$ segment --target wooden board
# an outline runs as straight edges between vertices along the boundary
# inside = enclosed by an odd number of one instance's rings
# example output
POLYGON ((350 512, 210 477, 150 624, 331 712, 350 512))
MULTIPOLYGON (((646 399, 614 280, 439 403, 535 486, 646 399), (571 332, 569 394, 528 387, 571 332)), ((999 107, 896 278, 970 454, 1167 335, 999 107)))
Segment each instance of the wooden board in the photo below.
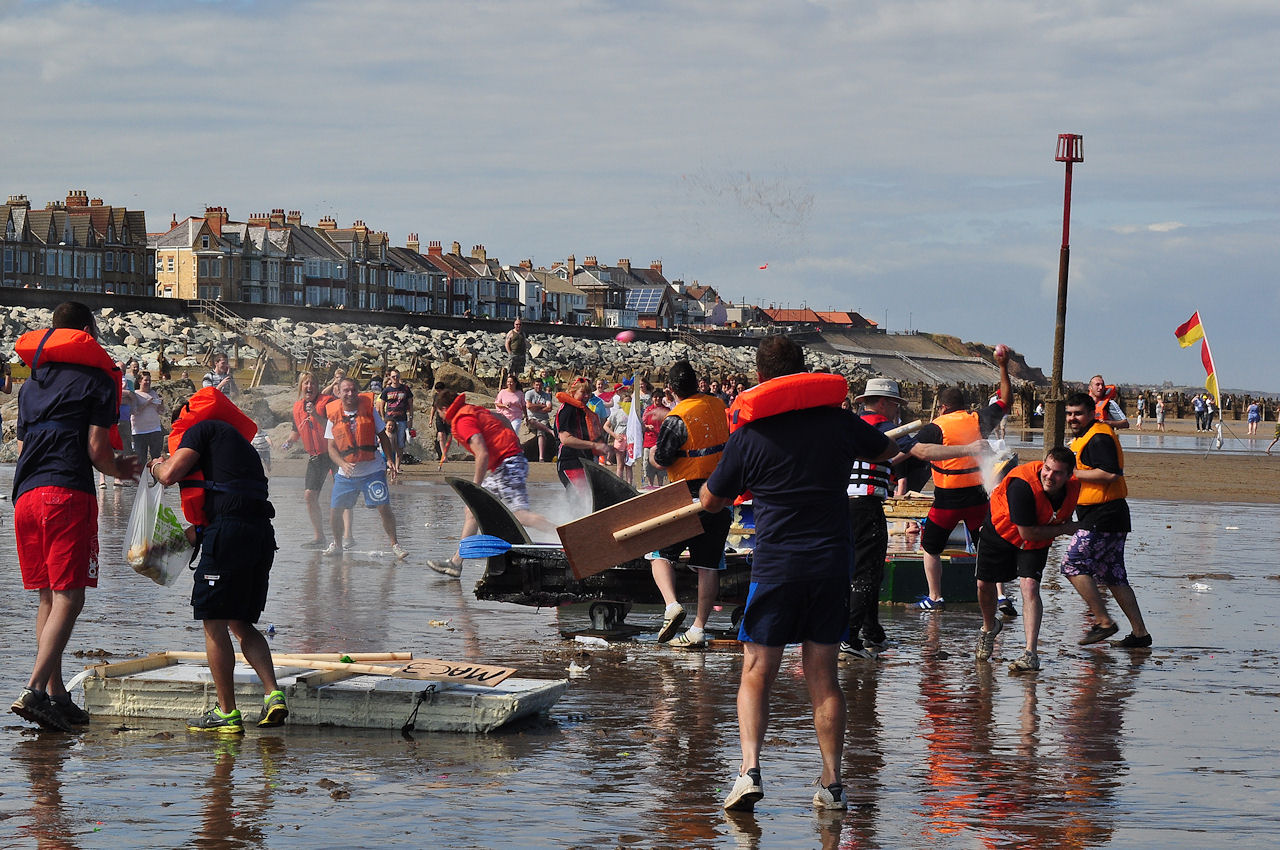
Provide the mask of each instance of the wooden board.
POLYGON ((557 528, 568 561, 575 577, 580 580, 658 549, 696 536, 703 531, 695 503, 691 501, 688 486, 683 482, 675 482, 659 489, 630 499, 557 528), (635 529, 665 516, 670 518, 639 530, 635 529))
MULTIPOLYGON (((349 663, 332 660, 317 660, 312 653, 295 656, 285 653, 273 653, 273 664, 278 667, 299 667, 313 670, 342 671, 355 675, 362 674, 421 680, 446 681, 491 687, 499 684, 516 672, 515 668, 490 665, 464 663, 437 659, 414 659, 402 665, 398 663, 382 665, 363 663, 349 663)), ((163 654, 172 659, 207 661, 205 652, 173 651, 163 654)), ((238 653, 236 659, 243 663, 247 660, 238 653)), ((335 653, 331 658, 339 657, 335 653)))

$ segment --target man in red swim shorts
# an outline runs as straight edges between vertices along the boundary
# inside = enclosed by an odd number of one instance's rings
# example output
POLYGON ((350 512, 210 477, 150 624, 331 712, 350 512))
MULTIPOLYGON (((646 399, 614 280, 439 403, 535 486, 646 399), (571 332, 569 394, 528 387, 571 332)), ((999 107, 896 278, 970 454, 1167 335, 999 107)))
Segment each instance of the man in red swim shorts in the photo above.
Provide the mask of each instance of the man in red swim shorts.
MULTIPOLYGON (((15 535, 24 588, 40 593, 36 625, 38 645, 36 661, 27 687, 11 707, 14 713, 49 730, 68 732, 88 723, 88 715, 71 701, 62 678, 62 657, 83 604, 86 587, 96 587, 98 571, 97 506, 92 469, 119 479, 137 479, 139 468, 136 456, 117 456, 110 443, 110 428, 117 420, 119 374, 76 362, 54 361, 51 351, 43 350, 30 377, 19 390, 17 432, 21 448, 14 476, 13 494, 15 535)), ((64 302, 53 311, 53 328, 83 331, 89 335, 76 345, 92 348, 97 332, 91 310, 77 302, 64 302)))

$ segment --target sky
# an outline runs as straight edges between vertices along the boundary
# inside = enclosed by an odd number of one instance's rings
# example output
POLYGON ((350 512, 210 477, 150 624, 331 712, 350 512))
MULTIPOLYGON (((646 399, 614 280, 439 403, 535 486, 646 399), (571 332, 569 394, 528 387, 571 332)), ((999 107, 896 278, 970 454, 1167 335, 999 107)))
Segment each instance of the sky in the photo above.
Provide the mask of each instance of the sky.
POLYGON ((237 220, 276 208, 301 210, 308 225, 329 214, 345 227, 358 218, 403 245, 407 235, 484 248, 504 263, 629 259, 640 267, 660 259, 666 277, 710 285, 734 303, 857 310, 893 332, 914 330, 1012 346, 1048 375, 1051 370, 1063 208, 1064 165, 1053 160, 1058 133, 1082 133, 1086 161, 1074 167, 1064 378, 1081 381, 1100 371, 1109 382, 1200 385, 1205 377, 1196 349, 1179 349, 1172 330, 1199 309, 1224 388, 1280 392, 1273 340, 1280 315, 1280 138, 1280 4, 1271 2, 961 0, 869 2, 575 0, 471 1, 27 2, 0 0, 0 57, 4 194, 26 194, 37 207, 74 189, 146 212, 149 230, 220 204, 237 220))

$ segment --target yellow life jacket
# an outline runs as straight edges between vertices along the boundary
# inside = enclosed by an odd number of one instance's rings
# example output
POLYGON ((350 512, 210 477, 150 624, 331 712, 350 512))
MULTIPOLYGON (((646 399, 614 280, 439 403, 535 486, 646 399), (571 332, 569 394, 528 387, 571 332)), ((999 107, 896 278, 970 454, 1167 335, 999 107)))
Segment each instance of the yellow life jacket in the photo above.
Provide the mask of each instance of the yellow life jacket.
POLYGON ((1093 469, 1082 461, 1082 452, 1089 441, 1098 434, 1104 434, 1114 442, 1116 454, 1121 468, 1121 476, 1108 483, 1086 481, 1082 481, 1079 504, 1087 506, 1118 500, 1127 497, 1127 486, 1123 473, 1124 460, 1122 448, 1113 428, 1103 422, 1095 421, 1091 427, 1082 435, 1071 441, 1070 448, 1077 456, 1077 470, 1093 469))
POLYGON ((670 481, 705 479, 709 477, 716 467, 729 436, 727 412, 725 405, 719 398, 704 394, 696 394, 678 402, 668 415, 680 417, 687 429, 688 437, 678 453, 677 459, 667 470, 670 481))

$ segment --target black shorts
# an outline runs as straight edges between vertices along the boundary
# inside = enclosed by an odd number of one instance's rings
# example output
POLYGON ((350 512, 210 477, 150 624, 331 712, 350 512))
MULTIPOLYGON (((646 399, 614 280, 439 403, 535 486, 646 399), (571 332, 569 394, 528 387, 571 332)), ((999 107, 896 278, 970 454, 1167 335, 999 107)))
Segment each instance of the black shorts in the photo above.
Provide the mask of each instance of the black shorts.
POLYGON ((329 475, 335 470, 336 466, 328 454, 315 455, 309 459, 306 468, 304 490, 319 492, 323 487, 329 475))
POLYGON ((702 534, 659 550, 659 557, 675 563, 687 548, 689 552, 688 566, 719 570, 724 554, 725 545, 732 522, 732 511, 726 509, 713 513, 702 511, 698 515, 704 530, 702 534))
POLYGON ((975 579, 987 582, 1009 582, 1022 577, 1031 578, 1041 582, 1043 571, 1046 565, 1049 551, 1048 547, 1039 549, 1021 549, 1000 538, 993 538, 985 528, 979 536, 975 568, 975 579))
POLYGON ((834 645, 842 640, 848 630, 849 588, 847 575, 837 575, 828 577, 773 584, 751 583, 739 630, 738 640, 773 647, 805 642, 834 645))
POLYGON ((191 600, 196 620, 236 620, 251 623, 257 622, 265 605, 276 544, 271 523, 263 519, 245 519, 234 517, 221 517, 205 530, 199 561, 195 570, 191 600))

